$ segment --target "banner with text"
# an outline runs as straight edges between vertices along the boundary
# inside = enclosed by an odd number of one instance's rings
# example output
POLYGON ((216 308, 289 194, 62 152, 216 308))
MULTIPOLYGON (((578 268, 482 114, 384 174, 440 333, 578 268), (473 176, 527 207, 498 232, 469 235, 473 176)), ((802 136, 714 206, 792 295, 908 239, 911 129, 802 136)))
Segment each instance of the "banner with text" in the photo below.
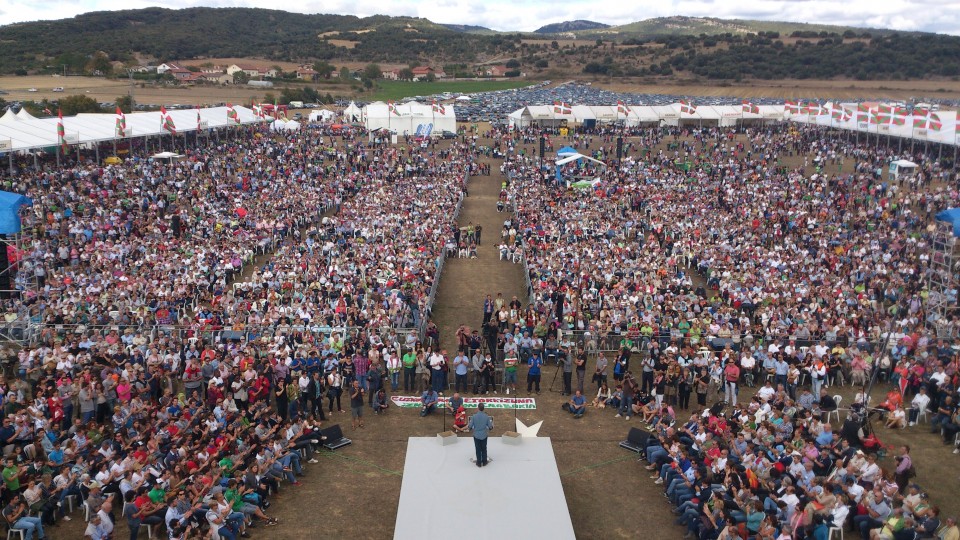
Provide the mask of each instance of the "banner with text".
MULTIPOLYGON (((531 410, 536 409, 536 404, 535 399, 530 398, 486 397, 464 397, 464 407, 468 409, 476 409, 481 401, 489 409, 511 409, 531 410)), ((421 398, 412 396, 392 396, 391 399, 394 405, 400 408, 418 408, 422 406, 421 398)), ((444 397, 440 397, 438 401, 440 406, 445 406, 447 402, 448 398, 444 397)))

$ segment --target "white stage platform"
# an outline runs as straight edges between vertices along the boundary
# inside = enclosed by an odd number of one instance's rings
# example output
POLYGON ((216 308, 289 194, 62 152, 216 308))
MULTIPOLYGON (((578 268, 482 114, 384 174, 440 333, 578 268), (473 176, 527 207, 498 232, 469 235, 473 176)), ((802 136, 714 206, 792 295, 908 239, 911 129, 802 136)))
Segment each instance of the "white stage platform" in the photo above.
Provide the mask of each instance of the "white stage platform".
POLYGON ((576 539, 571 522, 550 438, 542 437, 524 437, 519 445, 505 445, 499 436, 488 439, 488 454, 492 462, 480 469, 470 460, 475 458, 475 449, 472 437, 465 435, 452 445, 442 446, 436 437, 409 437, 394 538, 398 540, 422 540, 455 538, 459 540, 485 539, 502 540, 513 538, 549 538, 553 540, 576 539))

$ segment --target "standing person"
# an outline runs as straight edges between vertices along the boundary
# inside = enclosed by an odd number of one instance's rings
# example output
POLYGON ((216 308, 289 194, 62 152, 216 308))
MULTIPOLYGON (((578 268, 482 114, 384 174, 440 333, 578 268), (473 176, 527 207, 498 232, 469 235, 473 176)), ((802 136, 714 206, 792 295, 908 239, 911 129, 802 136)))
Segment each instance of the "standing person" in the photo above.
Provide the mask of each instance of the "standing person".
POLYGON ((415 391, 417 390, 416 377, 417 356, 415 349, 411 349, 402 356, 403 374, 403 387, 405 393, 415 391))
POLYGON ((562 362, 563 376, 563 391, 561 395, 572 395, 573 357, 569 354, 561 354, 558 361, 562 362))
POLYGON ((487 465, 489 461, 487 453, 487 442, 489 431, 493 429, 494 425, 492 418, 484 412, 484 402, 478 403, 478 412, 470 418, 467 428, 472 430, 475 444, 476 456, 476 464, 478 468, 487 465))
POLYGON ((598 390, 605 384, 607 383, 607 377, 608 361, 602 352, 598 352, 596 360, 596 369, 592 380, 597 383, 598 390))
POLYGON ((497 393, 495 381, 495 375, 496 369, 490 354, 488 351, 484 357, 483 363, 481 369, 482 377, 483 381, 481 389, 484 395, 492 390, 495 395, 497 393))
POLYGON ((517 374, 519 361, 516 355, 516 351, 513 351, 504 357, 504 375, 503 384, 505 392, 508 396, 511 392, 511 390, 516 393, 517 374))
POLYGON ((336 401, 337 411, 341 413, 343 412, 341 404, 342 386, 342 377, 337 370, 332 370, 327 376, 327 386, 328 412, 332 415, 334 401, 336 401))
POLYGON ((575 364, 577 383, 577 390, 582 394, 584 391, 584 387, 587 359, 586 353, 582 348, 578 348, 576 355, 575 364))
POLYGON ((641 360, 642 371, 641 376, 641 384, 640 391, 644 393, 649 393, 653 387, 654 379, 654 370, 655 362, 651 355, 649 355, 641 360))
POLYGON ((535 353, 530 356, 528 363, 529 368, 527 376, 527 391, 529 396, 535 384, 537 395, 541 393, 540 383, 541 379, 541 367, 543 363, 539 353, 535 353))
POLYGON ((622 393, 623 395, 619 410, 615 417, 625 416, 626 421, 630 419, 630 415, 632 411, 632 404, 637 388, 636 382, 630 371, 626 371, 624 375, 622 386, 622 393))
POLYGON ((735 406, 737 402, 737 385, 740 374, 740 370, 735 361, 731 359, 728 362, 723 371, 725 383, 725 402, 731 406, 735 406))
POLYGON ((901 454, 896 457, 897 466, 895 470, 894 478, 901 495, 905 492, 910 480, 910 474, 913 467, 912 460, 910 453, 910 449, 909 445, 904 445, 900 447, 901 454))
POLYGON ((352 426, 355 430, 358 425, 363 429, 364 425, 362 419, 364 403, 364 392, 358 380, 354 380, 350 390, 352 426))
POLYGON ((490 321, 494 311, 494 302, 490 294, 487 294, 484 300, 483 307, 483 317, 482 324, 485 325, 490 321))
POLYGON ((468 384, 467 380, 470 361, 462 348, 458 352, 457 356, 453 359, 455 378, 455 392, 466 392, 468 384))
POLYGON ((401 361, 395 350, 391 350, 386 359, 386 368, 389 373, 391 387, 391 391, 395 394, 398 390, 400 381, 401 361))

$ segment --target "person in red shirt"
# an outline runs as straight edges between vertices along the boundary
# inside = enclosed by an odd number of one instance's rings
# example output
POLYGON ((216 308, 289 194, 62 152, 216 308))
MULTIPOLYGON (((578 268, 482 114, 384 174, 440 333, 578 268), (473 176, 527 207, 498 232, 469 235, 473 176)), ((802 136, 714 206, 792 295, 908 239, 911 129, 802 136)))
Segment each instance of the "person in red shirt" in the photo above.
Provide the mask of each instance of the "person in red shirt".
POLYGON ((735 406, 737 402, 737 386, 740 374, 740 369, 732 358, 726 365, 723 372, 724 373, 725 387, 725 402, 731 406, 735 406))

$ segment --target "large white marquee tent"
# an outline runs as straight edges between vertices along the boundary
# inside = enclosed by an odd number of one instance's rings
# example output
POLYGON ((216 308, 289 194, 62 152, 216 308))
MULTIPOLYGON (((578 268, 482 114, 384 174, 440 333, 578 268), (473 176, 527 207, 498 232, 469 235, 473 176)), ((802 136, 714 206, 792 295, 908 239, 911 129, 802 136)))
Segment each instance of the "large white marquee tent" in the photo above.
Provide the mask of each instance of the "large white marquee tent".
MULTIPOLYGON (((58 117, 35 118, 22 108, 16 115, 9 109, 0 119, 0 148, 17 152, 57 146, 59 142, 57 132, 58 117)), ((85 113, 63 118, 65 137, 68 144, 85 144, 119 139, 116 126, 117 116, 112 113, 85 113)), ((149 112, 134 112, 125 115, 126 123, 125 138, 163 135, 168 137, 171 133, 163 128, 159 111, 149 112)), ((236 126, 237 121, 227 116, 228 107, 200 108, 200 130, 236 126)), ((177 133, 197 131, 198 127, 197 115, 198 109, 167 110, 174 123, 177 133)), ((260 122, 251 109, 240 106, 234 106, 241 125, 260 122)))
MULTIPOLYGON (((957 111, 936 111, 937 122, 926 122, 923 127, 914 127, 914 117, 908 115, 901 126, 892 122, 873 123, 869 121, 858 121, 857 103, 828 103, 813 109, 821 114, 802 112, 790 113, 785 105, 758 105, 754 112, 745 112, 746 107, 739 105, 698 105, 693 112, 684 112, 684 107, 679 103, 659 106, 631 105, 621 108, 615 105, 605 106, 574 105, 566 109, 549 105, 531 105, 520 108, 508 115, 507 122, 512 127, 521 129, 533 125, 556 127, 565 123, 570 126, 594 123, 603 124, 622 122, 629 127, 644 125, 678 126, 682 123, 709 126, 733 126, 745 122, 755 123, 762 122, 789 121, 814 124, 872 134, 886 135, 952 145, 960 145, 960 135, 957 131, 957 111)), ((871 111, 876 111, 881 104, 864 104, 871 111)))
POLYGON ((442 131, 457 132, 455 111, 453 105, 445 105, 442 113, 434 110, 432 104, 423 104, 416 102, 411 102, 395 105, 395 112, 391 111, 389 103, 375 102, 364 107, 362 116, 366 128, 371 131, 382 129, 390 130, 401 136, 406 135, 423 135, 438 134, 442 131))

